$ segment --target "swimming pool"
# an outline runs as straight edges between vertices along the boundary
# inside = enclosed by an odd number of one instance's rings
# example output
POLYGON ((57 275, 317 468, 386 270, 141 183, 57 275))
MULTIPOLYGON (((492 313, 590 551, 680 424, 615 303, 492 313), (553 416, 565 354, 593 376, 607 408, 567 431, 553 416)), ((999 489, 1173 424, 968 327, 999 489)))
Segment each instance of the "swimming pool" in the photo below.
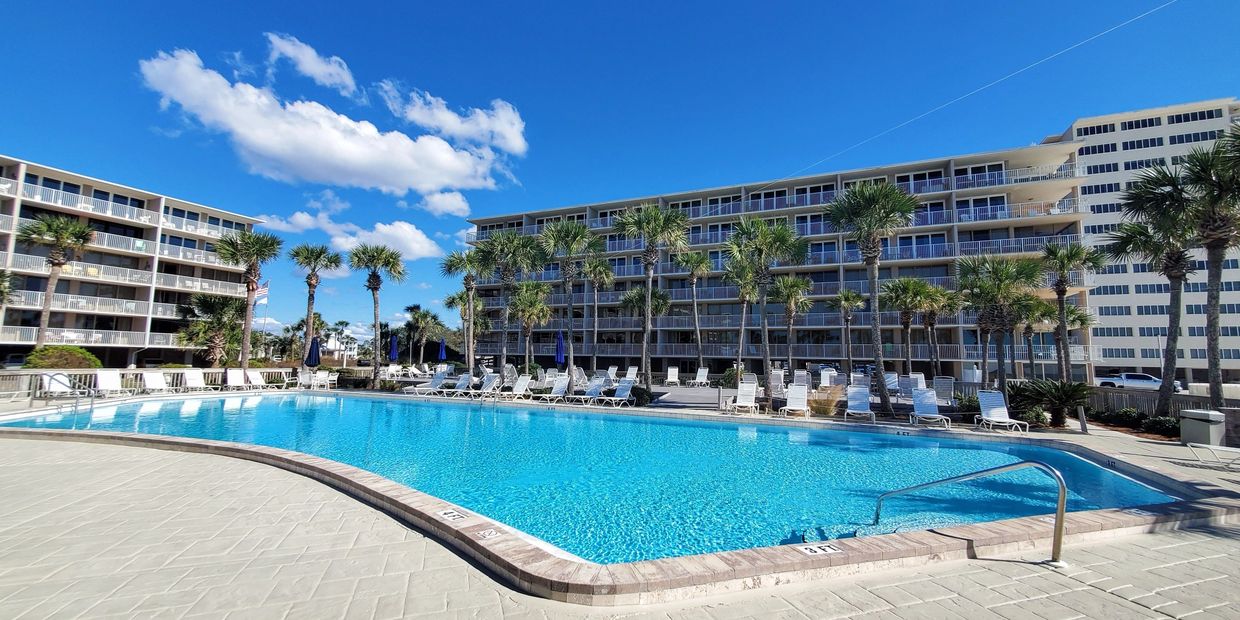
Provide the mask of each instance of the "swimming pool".
POLYGON ((1052 513, 1056 486, 1046 475, 1027 469, 886 501, 880 528, 868 525, 880 492, 1026 459, 1041 460, 1061 470, 1070 490, 1069 510, 1127 507, 1173 501, 1171 497, 1064 451, 1020 444, 709 421, 688 420, 529 407, 300 394, 271 394, 153 401, 97 407, 92 414, 36 417, 8 422, 7 426, 123 431, 240 442, 294 450, 354 465, 478 512, 596 563, 615 563, 800 542, 805 531, 813 538, 834 538, 1052 513))

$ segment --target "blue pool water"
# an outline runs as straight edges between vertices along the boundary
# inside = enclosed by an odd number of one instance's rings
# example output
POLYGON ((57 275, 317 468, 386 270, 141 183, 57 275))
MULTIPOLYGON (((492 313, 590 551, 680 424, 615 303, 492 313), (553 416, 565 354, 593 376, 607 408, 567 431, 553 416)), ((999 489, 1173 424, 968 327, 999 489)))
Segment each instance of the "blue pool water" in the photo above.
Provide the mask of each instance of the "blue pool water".
POLYGON ((1057 450, 1015 444, 617 415, 556 410, 350 397, 269 395, 161 401, 99 407, 90 415, 37 417, 8 423, 13 426, 124 431, 243 442, 300 451, 357 466, 489 516, 591 561, 612 563, 798 542, 807 529, 815 539, 972 522, 1053 512, 1056 485, 1043 473, 1029 469, 901 497, 885 504, 881 527, 870 527, 876 497, 881 492, 1025 459, 1043 460, 1061 471, 1070 489, 1069 510, 1138 506, 1172 500, 1166 495, 1082 459, 1057 450))

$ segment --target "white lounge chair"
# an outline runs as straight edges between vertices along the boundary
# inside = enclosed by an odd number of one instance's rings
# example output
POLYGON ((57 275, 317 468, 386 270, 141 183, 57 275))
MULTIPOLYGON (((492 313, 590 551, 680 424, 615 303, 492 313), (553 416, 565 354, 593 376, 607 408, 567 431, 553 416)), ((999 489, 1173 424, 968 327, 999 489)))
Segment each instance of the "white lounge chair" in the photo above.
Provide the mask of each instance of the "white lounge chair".
POLYGON ((910 423, 917 426, 920 422, 935 423, 942 423, 944 427, 950 429, 952 423, 948 417, 940 414, 936 395, 933 390, 923 388, 914 390, 913 395, 913 412, 909 414, 910 423))
POLYGON ((786 393, 786 387, 782 380, 782 372, 776 371, 768 375, 767 389, 766 396, 769 398, 784 398, 786 393))
POLYGON ((954 388, 955 378, 950 376, 935 376, 932 381, 933 389, 938 400, 950 406, 956 406, 954 388))
MULTIPOLYGON (((601 379, 590 380, 586 386, 582 394, 567 394, 562 398, 566 402, 577 402, 581 404, 588 404, 600 396, 605 388, 605 382, 601 379)), ((625 378, 622 383, 629 380, 625 378)))
POLYGON ((438 372, 431 378, 430 382, 422 386, 410 386, 402 388, 402 392, 406 394, 417 395, 429 395, 440 390, 447 379, 446 373, 442 372, 438 372))
POLYGON ((849 379, 849 386, 863 386, 868 389, 871 384, 871 379, 870 375, 863 373, 851 373, 849 379))
POLYGON ((568 385, 568 377, 564 375, 560 375, 554 379, 550 393, 534 395, 534 397, 543 402, 551 403, 556 402, 562 402, 566 394, 568 385))
POLYGON ((725 406, 725 410, 734 413, 739 414, 742 410, 754 413, 759 412, 756 402, 757 382, 743 382, 738 385, 738 391, 733 401, 725 406))
MULTIPOLYGON (((808 400, 808 387, 803 384, 795 383, 787 389, 787 404, 780 408, 777 413, 779 415, 788 415, 789 412, 802 412, 808 417, 809 413, 808 400)), ((809 377, 807 372, 806 377, 809 377)))
POLYGON ((796 370, 794 372, 793 385, 801 385, 810 386, 810 376, 807 370, 796 370))
POLYGON ((756 385, 758 382, 757 374, 753 373, 742 373, 741 378, 738 383, 752 383, 756 385))
MULTIPOLYGON (((472 377, 467 373, 462 373, 452 388, 444 388, 438 391, 438 395, 447 397, 466 396, 473 392, 472 385, 472 377)), ((498 373, 488 373, 484 378, 494 377, 498 378, 498 373)))
POLYGON ((694 379, 687 382, 687 386, 694 387, 709 387, 710 383, 708 379, 708 368, 698 368, 694 379))
POLYGON ((319 370, 314 373, 313 380, 313 387, 316 389, 325 389, 329 387, 331 372, 323 370, 319 370))
POLYGON ((96 371, 96 388, 95 393, 99 396, 117 396, 132 395, 136 390, 128 389, 123 387, 120 371, 115 369, 100 369, 96 371))
POLYGON ((851 386, 847 388, 847 405, 845 411, 845 421, 851 416, 867 418, 873 423, 875 420, 875 415, 871 408, 871 395, 868 386, 851 386))
POLYGON ((465 395, 470 398, 476 398, 481 399, 490 394, 498 394, 501 387, 500 376, 496 374, 491 374, 485 376, 478 390, 471 390, 465 395))
POLYGON ((68 398, 80 396, 88 396, 94 392, 92 389, 73 385, 73 381, 66 375, 59 373, 44 373, 40 375, 41 391, 42 398, 68 398))
POLYGON ((504 399, 510 400, 514 400, 528 399, 530 395, 529 392, 529 386, 531 382, 531 376, 527 374, 521 374, 513 384, 513 389, 509 392, 501 392, 499 396, 504 399))
POLYGON ((925 389, 927 386, 924 373, 917 372, 909 373, 909 376, 912 381, 914 389, 925 389))
POLYGON ((607 372, 608 374, 613 381, 617 380, 617 376, 618 366, 613 366, 608 367, 607 372))
POLYGON ((632 400, 631 391, 636 381, 629 381, 628 379, 620 381, 613 396, 599 395, 593 399, 593 404, 601 404, 622 407, 631 404, 632 400))
POLYGON ((248 388, 243 370, 239 368, 229 368, 225 370, 226 376, 226 388, 229 390, 245 390, 248 388))
POLYGON ((1198 461, 1205 463, 1212 462, 1202 458, 1198 451, 1201 450, 1210 453, 1215 462, 1223 464, 1225 468, 1230 469, 1240 463, 1240 448, 1229 447, 1195 443, 1188 443, 1186 444, 1198 461))
POLYGON ((894 397, 899 398, 900 394, 899 377, 898 373, 892 372, 883 372, 883 380, 889 394, 894 397))
POLYGON ((667 375, 663 386, 680 386, 679 373, 679 367, 675 366, 672 366, 667 369, 667 375))
POLYGON ((975 416, 975 427, 994 430, 998 428, 1002 428, 1010 430, 1014 428, 1023 433, 1027 433, 1029 428, 1028 423, 1010 418, 1002 392, 987 390, 978 390, 978 396, 979 406, 981 413, 975 416))
POLYGON ((254 369, 247 369, 245 373, 251 387, 255 389, 264 390, 279 389, 277 385, 268 384, 263 376, 261 371, 254 369))
POLYGON ((902 397, 912 397, 914 386, 912 378, 907 376, 900 376, 898 379, 898 389, 897 394, 902 397))
POLYGON ((222 388, 217 385, 208 385, 205 381, 205 377, 202 369, 194 368, 188 368, 183 371, 183 376, 185 383, 185 389, 188 391, 217 391, 222 388))
POLYGON ((164 394, 177 392, 178 390, 169 386, 165 374, 161 371, 143 371, 142 376, 144 391, 148 394, 164 394))
POLYGON ((626 372, 625 379, 636 380, 638 373, 638 366, 629 366, 626 372))
POLYGON ((834 369, 828 368, 821 368, 819 371, 820 378, 819 380, 820 386, 831 386, 835 384, 835 381, 838 374, 834 369))

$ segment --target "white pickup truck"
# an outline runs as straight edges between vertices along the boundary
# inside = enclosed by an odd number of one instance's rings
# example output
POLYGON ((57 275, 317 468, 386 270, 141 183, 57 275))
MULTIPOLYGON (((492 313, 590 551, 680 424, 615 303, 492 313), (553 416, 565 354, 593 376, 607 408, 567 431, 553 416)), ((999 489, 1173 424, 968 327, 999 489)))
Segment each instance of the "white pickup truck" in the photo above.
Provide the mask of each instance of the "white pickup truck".
MULTIPOLYGON (((1134 373, 1125 372, 1121 373, 1112 373, 1095 378, 1095 384, 1100 387, 1108 387, 1147 390, 1158 390, 1161 385, 1161 379, 1144 373, 1134 373)), ((1181 391, 1182 387, 1178 380, 1173 383, 1176 392, 1181 391)))

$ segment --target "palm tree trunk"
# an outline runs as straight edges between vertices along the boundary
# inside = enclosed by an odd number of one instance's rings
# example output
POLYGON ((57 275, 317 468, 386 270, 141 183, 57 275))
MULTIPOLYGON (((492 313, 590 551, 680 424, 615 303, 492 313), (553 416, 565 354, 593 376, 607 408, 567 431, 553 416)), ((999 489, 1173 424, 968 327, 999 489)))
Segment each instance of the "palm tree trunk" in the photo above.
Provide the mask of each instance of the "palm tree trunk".
MULTIPOLYGON (((569 373, 569 390, 574 389, 574 373, 572 372, 575 363, 573 338, 574 334, 574 312, 575 306, 573 297, 572 282, 567 279, 563 281, 563 287, 567 296, 568 324, 567 355, 567 362, 569 373)), ((527 373, 529 367, 527 363, 527 373)))
POLYGON ((1001 327, 995 332, 997 369, 996 374, 999 391, 1006 394, 1007 366, 1006 353, 1006 331, 1001 327))
POLYGON ((928 340, 931 346, 932 362, 933 370, 936 376, 942 376, 941 354, 939 348, 939 340, 937 330, 937 321, 931 320, 927 326, 928 340))
POLYGON ((371 289, 373 304, 373 318, 374 324, 372 344, 372 385, 372 389, 378 389, 379 385, 379 365, 382 335, 380 329, 380 306, 379 289, 371 289))
POLYGON ((313 319, 316 290, 316 286, 308 284, 307 297, 306 325, 302 358, 302 365, 304 368, 304 361, 309 355, 310 344, 314 334, 314 324, 313 319))
POLYGON ((841 342, 844 350, 845 372, 847 375, 851 376, 853 369, 853 359, 851 349, 851 318, 843 319, 843 325, 841 342))
POLYGON ((787 349, 787 362, 788 372, 792 373, 793 363, 793 355, 792 351, 794 335, 793 330, 793 324, 795 317, 791 314, 786 313, 787 327, 786 345, 787 349))
POLYGON ((1068 353, 1068 337, 1066 303, 1066 286, 1061 286, 1057 282, 1056 289, 1058 320, 1057 330, 1058 338, 1059 372, 1059 381, 1068 382, 1070 375, 1070 361, 1068 353))
POLYGON ((424 363, 424 358, 425 346, 427 342, 426 334, 422 333, 419 339, 418 364, 421 365, 424 363))
POLYGON ((1036 376, 1035 369, 1035 358, 1033 340, 1033 331, 1031 327, 1027 326, 1024 331, 1023 334, 1025 340, 1027 357, 1028 359, 1028 374, 1025 378, 1033 378, 1036 376))
POLYGON ((988 368, 989 360, 989 348, 991 337, 991 331, 987 328, 980 329, 981 335, 981 389, 987 389, 989 382, 989 372, 988 368))
POLYGON ((746 328, 748 302, 741 301, 741 305, 740 324, 738 338, 737 366, 738 380, 739 382, 739 374, 743 373, 744 367, 743 357, 744 353, 746 328))
POLYGON ((761 325, 761 333, 763 353, 764 368, 764 372, 769 376, 772 371, 772 366, 770 349, 769 324, 767 310, 767 285, 761 285, 758 292, 759 296, 761 325))
POLYGON ((906 375, 911 375, 912 362, 911 357, 912 357, 911 338, 912 326, 911 321, 905 323, 903 327, 904 331, 904 367, 906 375))
POLYGON ((50 317, 52 309, 53 297, 64 265, 54 264, 49 266, 49 272, 46 290, 43 298, 38 330, 36 336, 35 349, 45 346, 50 323, 50 317))
POLYGON ((653 327, 652 322, 652 293, 655 265, 652 261, 646 265, 645 317, 642 344, 642 362, 645 373, 644 382, 647 392, 651 391, 651 378, 652 372, 649 351, 649 342, 653 327))
POLYGON ((1177 356, 1178 341, 1182 316, 1182 297, 1184 281, 1184 277, 1169 277, 1168 331, 1163 354, 1162 378, 1158 393, 1155 412, 1155 416, 1169 416, 1171 399, 1174 393, 1175 375, 1178 361, 1177 356))
POLYGON ((242 338, 240 354, 240 364, 242 369, 248 369, 251 346, 252 326, 257 285, 257 281, 247 280, 247 293, 246 297, 247 301, 245 313, 244 323, 242 327, 242 338))
POLYGON ((692 284, 692 305, 695 335, 695 339, 699 369, 705 366, 702 345, 701 331, 698 304, 698 295, 696 279, 692 284))
POLYGON ((1222 377, 1220 361, 1220 302, 1222 269, 1226 251, 1226 245, 1219 243, 1212 243, 1206 246, 1207 262, 1206 329, 1209 396, 1211 409, 1218 410, 1225 406, 1222 391, 1222 377))
POLYGON ((599 317, 598 313, 599 301, 599 289, 597 284, 592 284, 593 299, 592 318, 592 336, 591 361, 592 371, 597 372, 598 328, 599 317))
POLYGON ((474 287, 466 285, 466 291, 467 295, 466 324, 464 330, 466 341, 466 362, 467 370, 471 377, 473 373, 475 353, 474 314, 474 287))
POLYGON ((867 271, 870 301, 871 319, 871 336, 873 347, 874 374, 878 389, 882 411, 888 415, 894 415, 889 394, 884 376, 885 371, 882 347, 881 324, 881 315, 879 307, 878 260, 867 261, 867 271))
POLYGON ((498 368, 501 374, 501 384, 502 382, 502 373, 507 361, 509 325, 510 315, 508 304, 509 301, 508 296, 509 291, 506 285, 501 288, 501 295, 503 303, 500 357, 498 368))
MULTIPOLYGON (((532 359, 532 330, 527 330, 525 334, 525 351, 524 355, 525 363, 525 372, 528 373, 531 367, 532 359)), ((569 375, 569 382, 572 383, 572 374, 570 370, 569 375)))

